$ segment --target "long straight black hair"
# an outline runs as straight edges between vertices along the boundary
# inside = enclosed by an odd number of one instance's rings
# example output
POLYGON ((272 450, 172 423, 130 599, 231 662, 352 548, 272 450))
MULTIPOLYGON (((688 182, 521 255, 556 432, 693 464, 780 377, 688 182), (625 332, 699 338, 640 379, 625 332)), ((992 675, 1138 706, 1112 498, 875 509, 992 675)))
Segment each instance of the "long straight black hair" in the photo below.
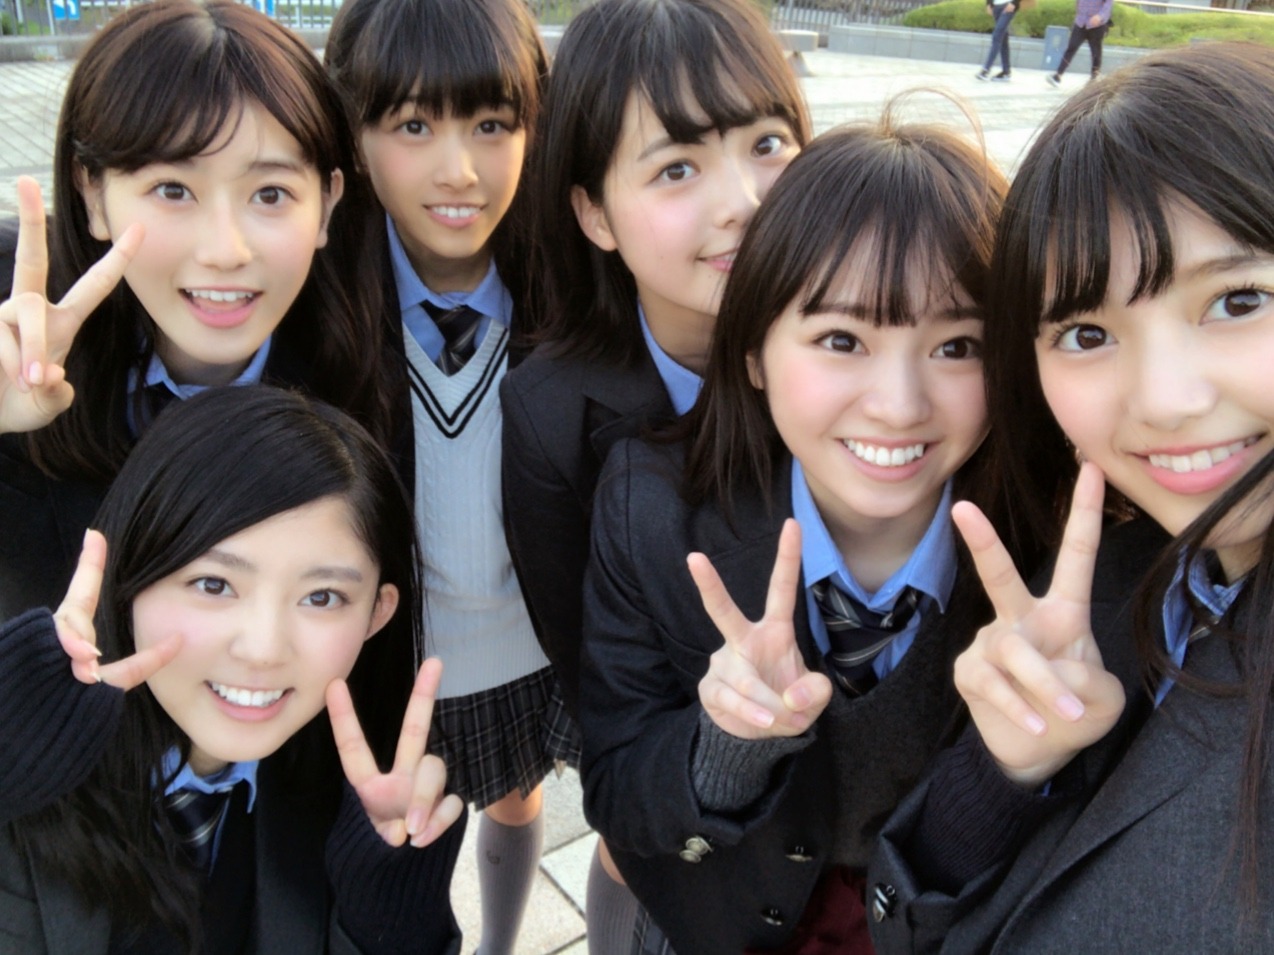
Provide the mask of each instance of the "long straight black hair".
MULTIPOLYGON (((1070 99, 1041 133, 1014 179, 996 248, 987 349, 988 380, 1002 400, 992 407, 993 438, 1000 446, 1012 492, 1018 497, 1034 537, 1055 545, 1060 538, 1066 498, 1077 470, 1075 455, 1050 412, 1040 385, 1034 342, 1052 324, 1101 305, 1107 298, 1113 255, 1111 218, 1117 214, 1129 224, 1139 262, 1132 300, 1155 297, 1172 283, 1176 266, 1168 219, 1175 208, 1195 208, 1244 247, 1274 254, 1274 50, 1257 45, 1213 43, 1151 55, 1091 86, 1070 99)), ((1259 842, 1271 836, 1260 815, 1263 780, 1269 772, 1274 744, 1269 712, 1274 688, 1274 558, 1274 527, 1267 529, 1261 555, 1244 590, 1244 611, 1228 635, 1239 643, 1243 684, 1238 687, 1208 686, 1184 673, 1169 659, 1152 623, 1182 552, 1196 553, 1229 515, 1267 504, 1273 455, 1260 462, 1167 548, 1145 581, 1136 615, 1135 636, 1151 688, 1167 673, 1189 688, 1246 698, 1246 733, 1236 837, 1249 913, 1258 899, 1257 859, 1259 842)), ((1121 501, 1123 511, 1136 512, 1135 502, 1121 501)))
MULTIPOLYGON (((390 760, 420 654, 419 564, 412 511, 390 460, 370 434, 344 413, 297 394, 263 386, 214 389, 174 405, 158 418, 125 462, 94 523, 108 539, 108 557, 95 624, 105 662, 133 654, 132 602, 140 592, 199 557, 224 539, 276 515, 323 498, 335 497, 347 504, 355 532, 380 570, 380 583, 398 587, 400 604, 391 621, 365 644, 348 681, 367 737, 382 764, 390 760)), ((70 885, 82 899, 105 906, 119 930, 139 932, 158 922, 193 949, 198 941, 198 893, 192 873, 177 861, 173 832, 155 792, 165 753, 175 749, 187 760, 191 743, 144 685, 127 693, 118 732, 85 782, 57 802, 13 823, 18 839, 41 868, 70 885)), ((330 729, 321 713, 271 758, 287 760, 298 793, 331 793, 341 780, 330 729)))
POLYGON ((799 83, 755 4, 749 0, 602 0, 582 11, 569 25, 557 51, 538 149, 530 168, 536 213, 536 275, 543 283, 542 302, 544 322, 537 332, 566 354, 614 365, 632 364, 645 348, 638 321, 635 281, 617 252, 604 252, 585 237, 575 216, 571 198, 573 187, 581 186, 593 202, 602 202, 604 180, 619 141, 626 104, 632 94, 643 94, 674 142, 690 143, 710 129, 721 132, 772 116, 784 119, 802 147, 810 137, 810 123, 799 83))
MULTIPOLYGON (((352 139, 339 100, 310 49, 278 22, 232 0, 157 0, 124 10, 92 38, 71 75, 58 124, 54 163, 54 214, 50 235, 50 297, 57 300, 110 246, 92 237, 79 181, 96 180, 109 171, 131 172, 155 162, 181 162, 204 152, 239 121, 246 106, 259 103, 298 143, 305 161, 317 170, 326 191, 336 170, 353 171, 352 139)), ((269 373, 276 376, 350 412, 382 439, 388 434, 389 403, 378 377, 379 327, 361 298, 365 284, 349 255, 361 242, 339 203, 328 224, 329 244, 316 252, 308 279, 276 331, 269 373)), ((135 440, 124 409, 130 372, 143 375, 154 349, 155 325, 124 281, 89 317, 76 337, 65 364, 78 398, 69 410, 28 439, 33 459, 53 476, 107 482, 115 475, 135 440)))

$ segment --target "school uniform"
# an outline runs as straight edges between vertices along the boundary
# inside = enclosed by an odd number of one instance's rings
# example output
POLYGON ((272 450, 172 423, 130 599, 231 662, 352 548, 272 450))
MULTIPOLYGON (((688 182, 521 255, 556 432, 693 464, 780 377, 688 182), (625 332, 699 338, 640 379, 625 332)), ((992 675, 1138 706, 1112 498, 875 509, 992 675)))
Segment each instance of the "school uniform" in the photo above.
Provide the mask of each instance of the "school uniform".
MULTIPOLYGON (((1274 951, 1274 907, 1268 893, 1268 852, 1261 853, 1261 898, 1245 922, 1234 841, 1244 731, 1245 700, 1209 697, 1165 682, 1153 694, 1145 687, 1132 641, 1134 595, 1142 575, 1168 541, 1161 528, 1143 518, 1105 533, 1094 577, 1092 624, 1105 667, 1123 682, 1128 701, 1122 716, 1108 735, 1075 757, 1040 793, 1024 793, 999 773, 973 729, 936 762, 933 774, 910 795, 883 832, 868 884, 879 898, 872 933, 879 952, 1112 953, 1140 951, 1170 954, 1274 951)), ((1163 617, 1153 623, 1191 675, 1233 684, 1241 678, 1236 659, 1242 651, 1215 634, 1186 644, 1180 598, 1170 590, 1163 617)), ((1258 819, 1274 819, 1274 771, 1267 768, 1258 819)))
MULTIPOLYGON (((204 892, 202 930, 209 953, 297 953, 414 952, 459 953, 460 935, 450 911, 447 888, 463 833, 463 820, 427 849, 390 848, 378 837, 349 786, 299 778, 280 753, 259 763, 251 812, 244 784, 236 789, 218 837, 217 856, 204 892)), ((111 923, 107 912, 74 892, 16 844, 11 822, 56 800, 82 782, 112 742, 123 706, 124 692, 104 685, 84 685, 74 679, 48 612, 34 610, 0 627, 0 862, 0 951, 57 955, 109 955, 122 951, 174 952, 171 938, 149 934, 131 947, 111 923)))
MULTIPOLYGON (((684 454, 680 447, 627 441, 614 447, 599 482, 595 505, 592 559, 585 582, 581 698, 585 816, 604 837, 625 880, 675 950, 686 955, 736 955, 745 949, 773 950, 789 940, 819 882, 836 866, 862 875, 878 829, 926 765, 957 705, 949 668, 965 637, 943 625, 970 596, 962 587, 952 592, 948 613, 929 612, 920 620, 910 648, 871 691, 856 698, 839 689, 814 727, 792 740, 741 741, 722 733, 701 710, 697 687, 722 641, 685 566, 685 554, 706 553, 742 612, 752 620, 761 617, 783 520, 793 514, 793 463, 785 455, 776 466, 770 505, 758 493, 740 493, 730 521, 714 502, 691 507, 679 496, 684 454), (762 781, 759 792, 728 792, 740 778, 762 781)), ((794 618, 797 645, 808 669, 826 672, 805 599, 797 599, 794 618)))
POLYGON ((398 319, 392 340, 405 362, 410 395, 414 501, 422 549, 427 651, 446 664, 429 745, 447 763, 449 788, 482 809, 516 789, 526 794, 536 787, 559 759, 573 758, 573 736, 548 662, 536 639, 505 541, 500 491, 502 421, 497 391, 510 363, 514 304, 493 263, 474 291, 441 294, 428 288, 415 272, 391 219, 386 218, 388 261, 398 319), (478 314, 471 356, 449 376, 438 365, 448 343, 429 309, 441 313, 463 306, 478 314))
POLYGON ((618 367, 558 355, 554 343, 543 344, 501 383, 500 396, 504 417, 502 480, 506 537, 538 641, 555 669, 568 712, 578 718, 582 619, 582 583, 588 560, 593 497, 603 465, 612 445, 676 417, 672 399, 656 360, 662 353, 647 333, 647 347, 634 365, 618 367))
POLYGON ((11 296, 18 234, 18 220, 14 218, 0 219, 0 302, 11 296))

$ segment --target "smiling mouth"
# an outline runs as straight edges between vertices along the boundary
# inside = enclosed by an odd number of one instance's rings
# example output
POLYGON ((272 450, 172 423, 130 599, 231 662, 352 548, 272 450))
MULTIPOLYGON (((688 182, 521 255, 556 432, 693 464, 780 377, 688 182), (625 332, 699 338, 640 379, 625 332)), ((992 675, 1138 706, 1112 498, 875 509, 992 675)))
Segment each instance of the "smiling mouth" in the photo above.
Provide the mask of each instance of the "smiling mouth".
POLYGON ((246 304, 257 297, 261 293, 245 290, 182 289, 182 294, 188 298, 201 304, 226 305, 236 307, 246 304))
POLYGON ((859 459, 879 467, 902 467, 922 457, 928 445, 921 443, 900 447, 888 448, 869 444, 851 439, 843 442, 846 448, 859 459))
POLYGON ((274 704, 286 694, 287 690, 255 690, 233 687, 209 681, 208 686, 219 696, 224 700, 236 706, 251 708, 265 708, 274 704))
POLYGON ((1199 450, 1187 455, 1159 454, 1150 454, 1146 456, 1151 466, 1167 470, 1180 474, 1205 471, 1221 463, 1257 441, 1256 436, 1212 448, 1199 450))

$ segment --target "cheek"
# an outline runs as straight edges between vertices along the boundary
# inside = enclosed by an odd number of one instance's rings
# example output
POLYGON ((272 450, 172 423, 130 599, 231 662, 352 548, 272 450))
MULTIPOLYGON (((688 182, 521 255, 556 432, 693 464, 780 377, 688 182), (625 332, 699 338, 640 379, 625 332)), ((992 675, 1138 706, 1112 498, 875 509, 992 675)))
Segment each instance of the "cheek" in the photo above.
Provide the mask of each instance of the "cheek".
POLYGON ((837 418, 845 408, 853 402, 853 396, 846 393, 845 376, 833 377, 822 373, 815 363, 798 361, 787 349, 771 349, 771 359, 765 362, 766 393, 771 415, 785 444, 790 447, 812 436, 837 418))
POLYGON ((1092 460, 1118 410, 1111 406, 1110 388, 1103 387, 1102 381, 1075 374, 1055 361, 1041 360, 1039 364, 1041 387, 1046 401, 1059 426, 1074 446, 1092 460))

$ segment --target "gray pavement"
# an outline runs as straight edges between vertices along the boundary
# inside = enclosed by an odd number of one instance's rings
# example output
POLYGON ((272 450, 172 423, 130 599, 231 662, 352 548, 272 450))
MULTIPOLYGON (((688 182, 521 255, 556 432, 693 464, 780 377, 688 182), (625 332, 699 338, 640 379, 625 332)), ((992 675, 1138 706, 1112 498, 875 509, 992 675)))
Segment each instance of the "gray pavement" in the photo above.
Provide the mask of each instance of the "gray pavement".
MULTIPOLYGON (((979 117, 988 152, 1009 173, 1014 169, 1042 122, 1063 102, 1067 93, 1047 86, 1044 71, 1016 66, 1012 84, 994 84, 975 81, 976 66, 832 53, 823 51, 801 54, 810 74, 803 82, 817 132, 839 123, 876 116, 889 97, 918 86, 934 91, 907 99, 905 116, 952 122, 969 131, 971 122, 942 93, 958 97, 979 117)), ((546 848, 518 947, 518 955, 585 954, 583 907, 588 868, 596 838, 582 816, 579 778, 573 770, 558 778, 550 778, 545 786, 546 848)), ((14 179, 21 174, 35 175, 50 196, 52 151, 58 109, 70 68, 70 63, 0 63, 0 211, 0 215, 15 213, 14 179)), ((477 819, 470 824, 453 888, 453 898, 466 938, 465 953, 472 952, 480 937, 480 910, 477 891, 474 839, 477 819)), ((1080 80, 1074 78, 1070 90, 1078 89, 1080 80)))

